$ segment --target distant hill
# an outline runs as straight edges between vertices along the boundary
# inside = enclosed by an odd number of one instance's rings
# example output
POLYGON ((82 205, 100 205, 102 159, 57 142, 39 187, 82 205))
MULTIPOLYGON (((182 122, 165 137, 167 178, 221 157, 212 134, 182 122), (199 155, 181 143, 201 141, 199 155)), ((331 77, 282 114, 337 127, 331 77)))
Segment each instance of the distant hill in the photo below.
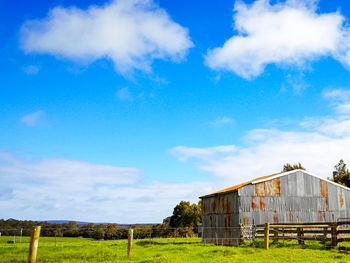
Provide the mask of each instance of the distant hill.
MULTIPOLYGON (((66 224, 70 222, 75 220, 43 220, 41 221, 36 221, 39 222, 45 222, 57 224, 66 224)), ((93 222, 89 222, 75 221, 77 224, 78 225, 84 225, 92 223, 92 224, 99 225, 103 225, 112 224, 109 222, 96 222, 98 223, 93 222)), ((118 226, 128 227, 135 226, 152 225, 157 225, 156 223, 144 224, 119 224, 117 223, 118 226)))
MULTIPOLYGON (((73 221, 75 220, 44 220, 40 221, 37 222, 45 222, 57 224, 65 224, 71 222, 69 221, 73 221)), ((86 222, 79 221, 75 221, 77 224, 78 225, 85 225, 91 223, 95 224, 96 225, 102 225, 111 224, 109 223, 105 223, 107 222, 102 223, 86 222)))

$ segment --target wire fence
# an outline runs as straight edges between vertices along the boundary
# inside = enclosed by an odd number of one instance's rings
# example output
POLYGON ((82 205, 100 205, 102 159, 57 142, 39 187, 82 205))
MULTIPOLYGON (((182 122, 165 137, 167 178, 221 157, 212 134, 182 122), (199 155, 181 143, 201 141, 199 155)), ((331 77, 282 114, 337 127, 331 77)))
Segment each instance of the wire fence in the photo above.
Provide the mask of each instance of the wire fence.
MULTIPOLYGON (((349 220, 330 224, 308 225, 290 224, 272 225, 266 234, 266 225, 243 225, 232 227, 208 227, 178 228, 149 226, 133 227, 134 239, 137 246, 145 247, 155 245, 172 245, 189 244, 197 246, 205 246, 209 244, 213 244, 217 246, 237 246, 242 244, 256 248, 264 248, 264 242, 268 236, 267 241, 278 246, 302 246, 303 248, 318 249, 328 249, 336 247, 331 241, 335 238, 340 242, 345 238, 350 237, 350 229, 346 227, 350 224, 349 220), (337 231, 334 232, 335 227, 337 231)), ((41 228, 41 234, 39 244, 39 257, 50 251, 55 251, 61 255, 68 255, 74 251, 81 253, 80 257, 92 261, 102 258, 121 259, 125 257, 128 243, 127 238, 128 228, 119 228, 112 231, 100 231, 100 239, 92 237, 96 232, 107 227, 90 227, 80 228, 81 232, 66 232, 69 233, 81 234, 73 238, 58 236, 57 233, 63 234, 58 231, 57 227, 44 227, 41 228), (106 252, 105 247, 110 248, 109 252, 106 252), (88 251, 96 251, 93 253, 88 251)), ((9 262, 19 262, 11 259, 20 258, 24 263, 28 255, 31 228, 19 227, 14 227, 10 228, 0 228, 0 250, 4 248, 12 251, 12 257, 9 262)))
MULTIPOLYGON (((166 227, 161 228, 152 226, 133 227, 134 231, 134 239, 152 239, 181 238, 200 237, 202 243, 213 243, 217 245, 238 245, 244 242, 251 244, 256 240, 264 239, 264 225, 241 225, 234 227, 182 227, 178 228, 166 227)), ((83 227, 63 233, 59 228, 53 227, 42 227, 40 236, 46 239, 41 239, 40 243, 53 243, 58 244, 66 241, 61 237, 74 237, 82 239, 103 240, 124 240, 128 238, 128 228, 124 228, 108 229, 100 227, 83 227)), ((332 235, 332 225, 325 225, 298 226, 300 225, 279 225, 279 228, 272 225, 269 233, 271 240, 275 241, 295 240, 304 242, 308 240, 313 241, 331 241, 332 235)), ((24 243, 29 243, 29 239, 31 228, 25 228, 21 227, 17 228, 0 228, 0 245, 5 243, 9 244, 24 243)), ((341 222, 337 227, 335 234, 340 241, 350 241, 350 222, 341 222)))
MULTIPOLYGON (((40 238, 45 237, 40 243, 64 242, 59 238, 66 238, 73 237, 82 239, 103 240, 124 240, 128 238, 128 232, 129 228, 120 228, 110 229, 100 226, 102 227, 83 227, 66 231, 62 231, 62 229, 54 227, 41 227, 41 231, 40 238)), ((200 237, 201 235, 198 227, 187 227, 171 228, 173 227, 160 228, 149 226, 143 226, 141 227, 133 227, 134 231, 134 239, 153 239, 176 238, 181 238, 200 237)), ((5 242, 9 244, 24 243, 29 243, 29 239, 32 228, 24 228, 20 227, 18 228, 12 227, 14 228, 0 228, 0 244, 5 242)))

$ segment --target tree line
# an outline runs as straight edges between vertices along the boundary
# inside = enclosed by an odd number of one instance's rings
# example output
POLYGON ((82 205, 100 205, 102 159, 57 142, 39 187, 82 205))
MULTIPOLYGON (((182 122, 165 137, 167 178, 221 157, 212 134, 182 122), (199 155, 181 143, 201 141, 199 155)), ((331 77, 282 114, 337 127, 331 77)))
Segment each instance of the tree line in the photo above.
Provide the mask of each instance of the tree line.
POLYGON ((57 223, 10 219, 6 220, 0 218, 0 234, 6 236, 20 235, 29 236, 33 226, 41 226, 41 236, 52 237, 75 237, 92 238, 98 240, 128 239, 128 228, 134 228, 134 238, 136 239, 164 237, 162 238, 175 237, 183 237, 197 235, 199 231, 197 227, 201 220, 201 201, 197 204, 190 204, 190 202, 181 201, 174 209, 173 215, 164 219, 162 224, 136 225, 120 226, 117 224, 95 224, 91 223, 85 224, 78 224, 74 221, 70 221, 67 223, 57 223))

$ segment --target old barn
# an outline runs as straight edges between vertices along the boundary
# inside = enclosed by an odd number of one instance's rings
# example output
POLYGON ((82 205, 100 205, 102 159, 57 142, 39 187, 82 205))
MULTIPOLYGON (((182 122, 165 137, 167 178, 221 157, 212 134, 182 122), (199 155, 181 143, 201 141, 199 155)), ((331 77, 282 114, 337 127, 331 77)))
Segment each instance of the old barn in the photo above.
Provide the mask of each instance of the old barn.
POLYGON ((289 172, 281 173, 259 178, 207 195, 200 197, 202 200, 202 216, 203 238, 204 242, 212 242, 213 239, 218 238, 226 239, 225 243, 234 244, 241 234, 239 227, 243 225, 257 225, 267 223, 329 222, 334 222, 341 218, 350 218, 350 189, 312 174, 304 170, 294 170, 289 172))

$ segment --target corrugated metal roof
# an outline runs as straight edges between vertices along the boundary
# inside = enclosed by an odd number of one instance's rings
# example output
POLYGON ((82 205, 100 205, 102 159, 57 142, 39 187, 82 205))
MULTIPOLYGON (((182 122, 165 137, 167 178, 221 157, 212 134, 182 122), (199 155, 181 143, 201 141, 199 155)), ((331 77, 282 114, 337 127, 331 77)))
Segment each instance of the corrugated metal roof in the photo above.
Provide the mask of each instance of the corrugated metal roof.
POLYGON ((227 188, 222 190, 217 191, 213 193, 203 196, 204 197, 210 196, 222 193, 229 192, 236 190, 237 190, 242 187, 247 185, 250 184, 255 183, 253 182, 258 181, 270 178, 271 177, 278 175, 283 173, 275 173, 277 174, 267 175, 269 176, 260 177, 244 183, 236 185, 232 187, 227 188))
POLYGON ((237 190, 242 187, 246 186, 246 185, 258 183, 266 181, 292 173, 296 172, 297 171, 301 171, 312 176, 316 177, 320 179, 328 182, 344 189, 349 190, 350 190, 348 187, 341 185, 326 179, 320 177, 310 173, 304 170, 298 169, 290 171, 278 173, 262 177, 257 178, 244 183, 240 184, 221 190, 215 192, 201 197, 199 198, 206 197, 229 192, 237 190))

